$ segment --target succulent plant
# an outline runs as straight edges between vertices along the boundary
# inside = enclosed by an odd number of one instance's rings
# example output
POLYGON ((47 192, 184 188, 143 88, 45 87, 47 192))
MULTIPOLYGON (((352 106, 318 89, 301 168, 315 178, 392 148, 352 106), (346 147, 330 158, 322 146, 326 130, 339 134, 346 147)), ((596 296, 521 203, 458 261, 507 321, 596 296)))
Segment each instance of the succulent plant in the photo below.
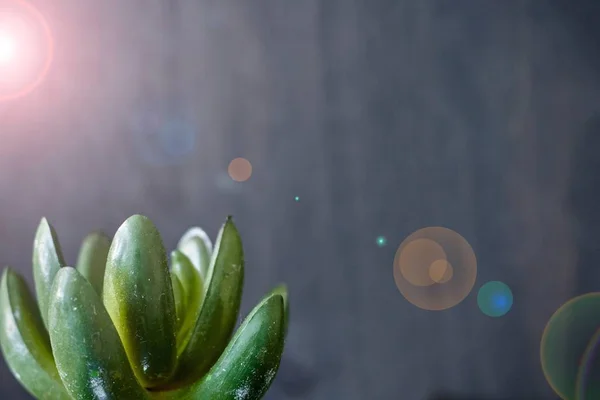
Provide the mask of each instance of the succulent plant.
POLYGON ((9 267, 4 270, 0 285, 0 345, 5 359, 16 379, 37 399, 61 400, 65 399, 250 400, 263 398, 278 370, 287 331, 288 310, 286 286, 278 286, 263 298, 233 334, 240 307, 244 274, 244 263, 241 239, 231 217, 223 224, 214 246, 201 228, 192 228, 185 233, 172 253, 170 269, 160 233, 147 217, 135 214, 121 225, 112 240, 101 233, 92 233, 83 242, 75 268, 66 266, 55 231, 46 219, 42 219, 35 237, 33 253, 33 271, 36 299, 21 276, 9 267))

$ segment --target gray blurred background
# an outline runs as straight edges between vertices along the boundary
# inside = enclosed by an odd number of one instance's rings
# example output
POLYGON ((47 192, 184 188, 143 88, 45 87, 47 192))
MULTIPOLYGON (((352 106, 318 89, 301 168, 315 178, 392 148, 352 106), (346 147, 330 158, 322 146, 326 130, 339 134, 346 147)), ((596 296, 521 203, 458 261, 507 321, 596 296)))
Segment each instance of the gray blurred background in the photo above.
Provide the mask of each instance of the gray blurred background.
MULTIPOLYGON (((172 249, 187 226, 201 225, 214 237, 225 216, 232 213, 244 238, 247 268, 243 315, 275 284, 284 281, 290 288, 292 315, 289 337, 280 372, 267 399, 421 400, 439 394, 485 399, 555 399, 539 367, 539 344, 544 325, 555 310, 575 294, 600 290, 599 249, 597 238, 600 168, 598 42, 599 7, 595 1, 511 0, 300 0, 128 0, 36 2, 53 29, 56 42, 55 61, 45 83, 27 98, 0 104, 0 261, 18 268, 31 283, 31 252, 34 232, 41 217, 46 215, 57 230, 67 259, 74 264, 81 240, 90 230, 101 229, 112 235, 124 219, 137 212, 149 216, 161 230, 166 246, 172 249), (423 312, 404 299, 395 286, 391 268, 397 246, 414 230, 436 224, 456 230, 469 241, 478 257, 479 273, 473 293, 455 308, 442 312, 423 312), (503 318, 487 318, 477 307, 476 290, 488 280, 503 280, 514 291, 514 308, 503 318), (226 174, 230 160, 245 156, 253 165, 252 178, 237 184, 226 174), (384 248, 375 243, 381 234, 389 240, 384 248)), ((4 366, 0 365, 1 398, 28 398, 4 366)))

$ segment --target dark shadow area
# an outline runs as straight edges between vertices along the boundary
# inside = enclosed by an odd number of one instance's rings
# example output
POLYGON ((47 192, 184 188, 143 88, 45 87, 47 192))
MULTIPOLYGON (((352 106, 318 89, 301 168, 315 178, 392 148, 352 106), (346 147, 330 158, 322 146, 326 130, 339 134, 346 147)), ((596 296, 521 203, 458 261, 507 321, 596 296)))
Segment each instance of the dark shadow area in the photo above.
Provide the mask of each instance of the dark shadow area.
POLYGON ((553 2, 556 6, 556 10, 561 14, 561 19, 567 23, 570 31, 578 36, 578 43, 581 47, 586 58, 596 69, 600 67, 600 55, 597 50, 600 45, 600 3, 594 0, 580 0, 575 3, 566 2, 558 0, 553 2))

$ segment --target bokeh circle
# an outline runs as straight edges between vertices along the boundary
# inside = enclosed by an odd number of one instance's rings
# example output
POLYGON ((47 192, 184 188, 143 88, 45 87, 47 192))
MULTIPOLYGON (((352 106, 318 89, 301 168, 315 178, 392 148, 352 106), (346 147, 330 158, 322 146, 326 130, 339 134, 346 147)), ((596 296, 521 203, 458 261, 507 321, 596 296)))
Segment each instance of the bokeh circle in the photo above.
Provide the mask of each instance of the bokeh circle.
POLYGON ((447 282, 451 280, 453 276, 453 268, 450 262, 444 259, 439 259, 430 264, 429 270, 429 276, 432 281, 436 283, 442 284, 447 282))
POLYGON ((234 181, 238 182, 242 182, 246 181, 251 177, 252 173, 252 165, 247 159, 239 157, 232 160, 228 167, 228 172, 230 176, 234 181))
POLYGON ((387 238, 384 236, 378 236, 376 239, 376 243, 378 247, 385 247, 387 244, 387 238))
POLYGON ((174 106, 167 98, 158 100, 146 100, 141 108, 130 116, 129 123, 129 132, 131 136, 133 151, 146 164, 158 166, 170 166, 184 163, 194 152, 197 144, 197 127, 189 115, 189 111, 183 107, 174 106))
POLYGON ((397 254, 398 258, 397 263, 402 277, 408 281, 411 285, 423 287, 430 286, 436 283, 432 278, 430 272, 432 265, 440 260, 444 261, 448 258, 441 245, 433 240, 426 238, 419 238, 409 241, 403 246, 401 245, 402 250, 397 254))
POLYGON ((542 336, 540 351, 541 366, 547 381, 557 395, 563 399, 572 400, 600 399, 600 363, 598 357, 598 331, 600 327, 600 293, 589 293, 570 300, 558 309, 552 316, 546 326, 542 336))
POLYGON ((393 272, 395 283, 402 295, 412 304, 422 309, 434 311, 444 310, 455 306, 465 299, 471 291, 475 283, 477 274, 477 264, 476 257, 472 248, 466 239, 456 232, 450 229, 442 227, 427 227, 414 232, 403 241, 397 250, 394 261, 393 272))
POLYGON ((51 30, 45 18, 36 7, 23 0, 0 0, 0 31, 14 39, 14 46, 15 62, 5 62, 0 69, 0 101, 13 100, 28 95, 40 85, 49 72, 54 57, 54 42, 51 30))
POLYGON ((491 281, 483 285, 479 290, 477 298, 477 302, 480 309, 485 315, 492 317, 499 317, 505 315, 511 308, 513 304, 513 295, 511 290, 505 283, 498 281, 491 281))

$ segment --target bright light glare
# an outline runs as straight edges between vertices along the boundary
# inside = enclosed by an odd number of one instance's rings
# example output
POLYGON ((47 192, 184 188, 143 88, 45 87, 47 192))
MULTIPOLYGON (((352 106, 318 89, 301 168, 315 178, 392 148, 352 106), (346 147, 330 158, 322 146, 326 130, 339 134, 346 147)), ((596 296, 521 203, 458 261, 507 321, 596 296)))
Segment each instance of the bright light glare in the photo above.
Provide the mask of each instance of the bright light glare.
POLYGON ((6 63, 12 61, 15 55, 16 51, 16 45, 14 39, 9 35, 0 31, 0 63, 6 63))

